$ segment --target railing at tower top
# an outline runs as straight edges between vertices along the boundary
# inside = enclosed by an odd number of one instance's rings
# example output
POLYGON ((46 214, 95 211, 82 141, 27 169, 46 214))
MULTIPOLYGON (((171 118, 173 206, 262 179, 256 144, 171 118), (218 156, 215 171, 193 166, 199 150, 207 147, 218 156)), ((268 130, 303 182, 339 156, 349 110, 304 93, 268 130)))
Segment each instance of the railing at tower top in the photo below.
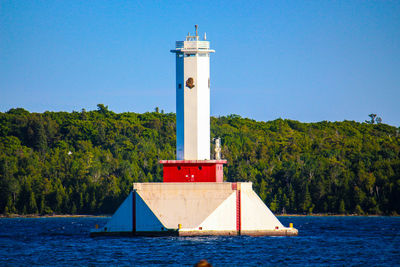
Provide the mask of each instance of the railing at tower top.
POLYGON ((209 49, 210 46, 208 41, 177 41, 176 44, 176 49, 209 49))

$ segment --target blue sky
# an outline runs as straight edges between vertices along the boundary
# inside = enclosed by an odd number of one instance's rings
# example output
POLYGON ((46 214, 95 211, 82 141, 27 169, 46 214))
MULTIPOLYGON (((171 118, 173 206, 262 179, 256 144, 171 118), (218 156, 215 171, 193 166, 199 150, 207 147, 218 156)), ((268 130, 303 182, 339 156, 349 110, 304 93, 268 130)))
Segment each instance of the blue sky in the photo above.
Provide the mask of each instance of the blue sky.
POLYGON ((168 51, 174 48, 175 40, 183 40, 188 31, 193 32, 193 24, 198 24, 200 33, 207 32, 207 37, 216 53, 211 56, 211 112, 213 116, 236 114, 261 121, 273 120, 277 118, 292 119, 304 122, 353 120, 363 122, 371 112, 382 117, 384 123, 400 127, 400 1, 142 1, 0 1, 0 111, 4 112, 11 108, 22 107, 32 112, 94 110, 99 102, 116 112, 140 112, 153 111, 156 105, 167 112, 175 112, 175 57, 168 51))

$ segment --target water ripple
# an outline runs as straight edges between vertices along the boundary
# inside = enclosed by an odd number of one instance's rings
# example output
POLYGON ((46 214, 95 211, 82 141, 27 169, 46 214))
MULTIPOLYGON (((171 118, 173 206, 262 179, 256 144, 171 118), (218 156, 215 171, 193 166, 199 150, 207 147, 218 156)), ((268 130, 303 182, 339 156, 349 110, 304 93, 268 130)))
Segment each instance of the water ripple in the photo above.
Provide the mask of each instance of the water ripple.
POLYGON ((342 265, 388 265, 393 266, 400 265, 400 217, 313 217, 279 217, 284 225, 293 222, 300 232, 299 237, 253 237, 241 236, 237 237, 227 236, 197 237, 165 237, 155 238, 143 237, 127 238, 108 237, 90 238, 89 231, 95 224, 104 225, 108 218, 52 218, 30 219, 0 219, 0 264, 10 266, 35 265, 46 266, 95 265, 99 266, 114 265, 191 265, 204 258, 215 266, 236 265, 252 266, 267 265, 342 265))

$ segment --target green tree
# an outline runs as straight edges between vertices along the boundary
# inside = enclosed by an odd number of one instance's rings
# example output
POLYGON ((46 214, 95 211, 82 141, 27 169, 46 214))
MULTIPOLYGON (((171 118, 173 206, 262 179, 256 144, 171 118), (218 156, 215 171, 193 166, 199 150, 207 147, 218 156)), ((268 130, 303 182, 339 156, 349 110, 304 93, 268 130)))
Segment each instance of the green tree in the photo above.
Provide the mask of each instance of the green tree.
MULTIPOLYGON (((129 112, 117 114, 111 111, 103 104, 99 104, 95 111, 30 113, 22 109, 12 109, 5 113, 0 113, 0 213, 112 213, 129 193, 133 182, 162 182, 162 166, 157 162, 161 159, 175 159, 176 133, 175 114, 152 112, 138 114, 129 112)), ((211 138, 220 137, 223 157, 230 163, 224 167, 224 180, 229 181, 250 181, 262 200, 270 205, 275 212, 302 213, 315 213, 400 214, 400 129, 379 122, 373 115, 374 123, 358 123, 353 121, 306 123, 290 120, 279 119, 267 122, 260 122, 234 115, 211 118, 211 138)))

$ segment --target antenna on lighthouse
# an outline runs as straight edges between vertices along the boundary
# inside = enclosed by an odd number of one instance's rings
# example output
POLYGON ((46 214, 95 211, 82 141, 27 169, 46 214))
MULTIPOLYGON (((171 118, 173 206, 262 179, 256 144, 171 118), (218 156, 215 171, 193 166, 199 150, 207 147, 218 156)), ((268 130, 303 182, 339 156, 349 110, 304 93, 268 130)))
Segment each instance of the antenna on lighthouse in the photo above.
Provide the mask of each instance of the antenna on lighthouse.
POLYGON ((206 41, 207 37, 206 36, 206 31, 204 34, 204 39, 203 37, 204 41, 206 41))
POLYGON ((196 38, 198 35, 198 25, 195 25, 196 38))

